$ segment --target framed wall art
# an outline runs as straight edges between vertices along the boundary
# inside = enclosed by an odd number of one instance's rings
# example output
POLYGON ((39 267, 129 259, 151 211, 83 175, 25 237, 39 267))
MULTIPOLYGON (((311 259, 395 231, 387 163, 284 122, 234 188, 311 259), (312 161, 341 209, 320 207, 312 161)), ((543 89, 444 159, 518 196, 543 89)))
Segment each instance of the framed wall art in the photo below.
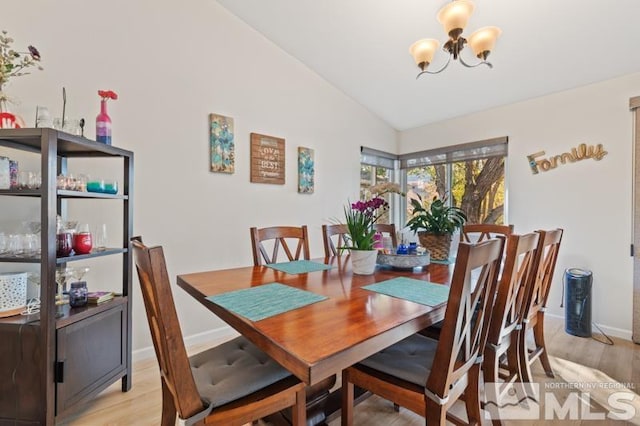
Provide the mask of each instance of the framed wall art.
POLYGON ((215 114, 209 114, 210 154, 210 171, 213 172, 227 173, 232 174, 235 170, 235 155, 234 132, 233 118, 215 114))
POLYGON ((285 139, 254 133, 251 133, 250 138, 251 150, 250 148, 251 164, 250 181, 256 183, 285 184, 285 139))
POLYGON ((298 193, 311 194, 314 192, 314 177, 315 171, 314 150, 309 148, 302 147, 298 147, 298 193))

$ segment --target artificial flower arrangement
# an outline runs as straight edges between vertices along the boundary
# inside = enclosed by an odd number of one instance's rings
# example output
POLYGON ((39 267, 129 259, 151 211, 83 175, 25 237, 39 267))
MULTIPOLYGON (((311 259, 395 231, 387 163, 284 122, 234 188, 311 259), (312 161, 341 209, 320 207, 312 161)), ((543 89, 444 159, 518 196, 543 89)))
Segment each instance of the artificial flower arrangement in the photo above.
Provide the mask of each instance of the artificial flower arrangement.
POLYGON ((20 52, 11 47, 14 39, 8 36, 7 30, 3 30, 0 34, 0 128, 17 128, 24 127, 24 120, 19 116, 9 112, 6 103, 11 100, 4 91, 3 86, 8 83, 10 78, 30 74, 26 71, 31 67, 36 67, 40 70, 44 69, 39 64, 41 57, 39 51, 33 46, 29 44, 27 52, 20 52))
POLYGON ((118 95, 113 91, 109 90, 100 90, 99 89, 98 94, 102 99, 101 100, 105 101, 109 99, 116 100, 118 99, 118 95))
POLYGON ((346 243, 343 249, 356 250, 373 250, 375 232, 374 225, 389 208, 389 204, 382 196, 388 193, 395 193, 404 195, 398 184, 388 182, 372 186, 369 190, 370 198, 352 203, 348 206, 344 207, 345 218, 348 231, 348 235, 345 235, 346 243))
MULTIPOLYGON (((0 96, 4 96, 2 93, 2 86, 7 83, 11 77, 16 77, 30 74, 26 70, 31 67, 36 67, 40 70, 44 69, 39 64, 41 56, 38 50, 32 45, 28 45, 28 52, 20 52, 12 48, 11 45, 15 40, 8 36, 7 30, 3 30, 0 35, 0 96)), ((6 97, 0 100, 7 101, 6 97)))

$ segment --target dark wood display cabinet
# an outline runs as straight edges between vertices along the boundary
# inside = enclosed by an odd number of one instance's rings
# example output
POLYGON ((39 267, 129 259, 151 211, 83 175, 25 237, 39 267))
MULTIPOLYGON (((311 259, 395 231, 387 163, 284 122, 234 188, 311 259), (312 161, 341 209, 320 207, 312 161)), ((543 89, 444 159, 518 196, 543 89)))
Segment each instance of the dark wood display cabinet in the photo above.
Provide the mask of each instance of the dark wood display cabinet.
MULTIPOLYGON (((131 307, 132 263, 130 241, 132 234, 133 152, 47 128, 35 129, 0 129, 0 147, 29 152, 40 157, 41 184, 39 189, 0 189, 0 197, 7 197, 7 203, 14 197, 34 197, 39 200, 41 227, 41 254, 39 258, 0 257, 0 262, 39 264, 41 309, 39 314, 13 316, 0 319, 0 425, 51 425, 116 381, 121 380, 122 391, 131 389, 131 307), (56 258, 56 215, 65 218, 67 203, 71 200, 75 203, 103 203, 118 202, 122 204, 122 235, 120 246, 75 256, 56 258), (91 262, 94 257, 117 256, 121 258, 122 274, 113 271, 122 293, 109 302, 76 308, 55 305, 56 288, 55 273, 58 267, 73 266, 73 262, 80 260, 91 262), (113 158, 123 169, 115 171, 123 176, 118 194, 91 193, 56 189, 56 176, 67 173, 67 160, 71 158, 113 158)), ((11 214, 6 209, 2 215, 11 214)))

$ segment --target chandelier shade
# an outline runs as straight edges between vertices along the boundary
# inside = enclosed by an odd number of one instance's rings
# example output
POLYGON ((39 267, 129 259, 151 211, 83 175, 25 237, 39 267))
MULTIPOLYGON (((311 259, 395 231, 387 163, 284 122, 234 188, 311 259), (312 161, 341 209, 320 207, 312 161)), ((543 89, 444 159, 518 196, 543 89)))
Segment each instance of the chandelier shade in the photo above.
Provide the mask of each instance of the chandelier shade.
POLYGON ((439 46, 439 42, 434 39, 422 39, 415 42, 410 48, 410 52, 414 59, 417 65, 424 69, 427 65, 431 63, 436 50, 439 46))
POLYGON ((464 66, 470 68, 482 65, 492 68, 492 64, 486 60, 495 47, 496 41, 502 32, 498 27, 492 26, 483 27, 471 34, 468 39, 462 35, 475 8, 474 3, 470 0, 453 0, 440 9, 437 15, 437 19, 442 25, 448 39, 443 45, 442 49, 448 53, 448 59, 442 67, 435 71, 429 70, 428 66, 432 63, 436 50, 441 44, 435 39, 421 39, 412 44, 409 50, 416 64, 421 70, 416 78, 420 77, 423 73, 436 74, 441 72, 448 66, 452 59, 457 60, 464 66), (473 63, 467 62, 461 54, 467 43, 480 62, 473 63))
POLYGON ((476 57, 485 60, 488 55, 494 48, 497 38, 501 35, 502 31, 498 27, 492 26, 480 28, 470 35, 467 42, 473 51, 476 57))
POLYGON ((465 28, 471 15, 476 7, 473 2, 469 0, 458 0, 449 3, 440 9, 437 16, 438 21, 442 24, 446 34, 451 35, 451 31, 458 30, 460 34, 465 28))

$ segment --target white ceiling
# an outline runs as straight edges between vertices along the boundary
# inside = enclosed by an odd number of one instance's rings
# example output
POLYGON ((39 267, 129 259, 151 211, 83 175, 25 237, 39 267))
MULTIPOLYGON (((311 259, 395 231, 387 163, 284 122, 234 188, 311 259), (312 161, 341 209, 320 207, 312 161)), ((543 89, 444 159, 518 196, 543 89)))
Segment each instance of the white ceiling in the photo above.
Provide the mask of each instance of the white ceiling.
MULTIPOLYGON (((504 31, 489 59, 495 67, 466 68, 456 61, 440 74, 423 76, 415 80, 418 69, 408 51, 410 45, 419 38, 436 38, 443 44, 447 39, 436 17, 437 11, 448 1, 408 0, 216 0, 224 7, 399 131, 497 106, 544 95, 634 72, 640 71, 640 0, 476 0, 476 8, 465 31, 465 36, 483 26, 496 25, 504 31)), ((437 69, 446 59, 446 53, 438 50, 431 67, 437 69)), ((463 55, 471 61, 471 49, 465 49, 463 55)))

